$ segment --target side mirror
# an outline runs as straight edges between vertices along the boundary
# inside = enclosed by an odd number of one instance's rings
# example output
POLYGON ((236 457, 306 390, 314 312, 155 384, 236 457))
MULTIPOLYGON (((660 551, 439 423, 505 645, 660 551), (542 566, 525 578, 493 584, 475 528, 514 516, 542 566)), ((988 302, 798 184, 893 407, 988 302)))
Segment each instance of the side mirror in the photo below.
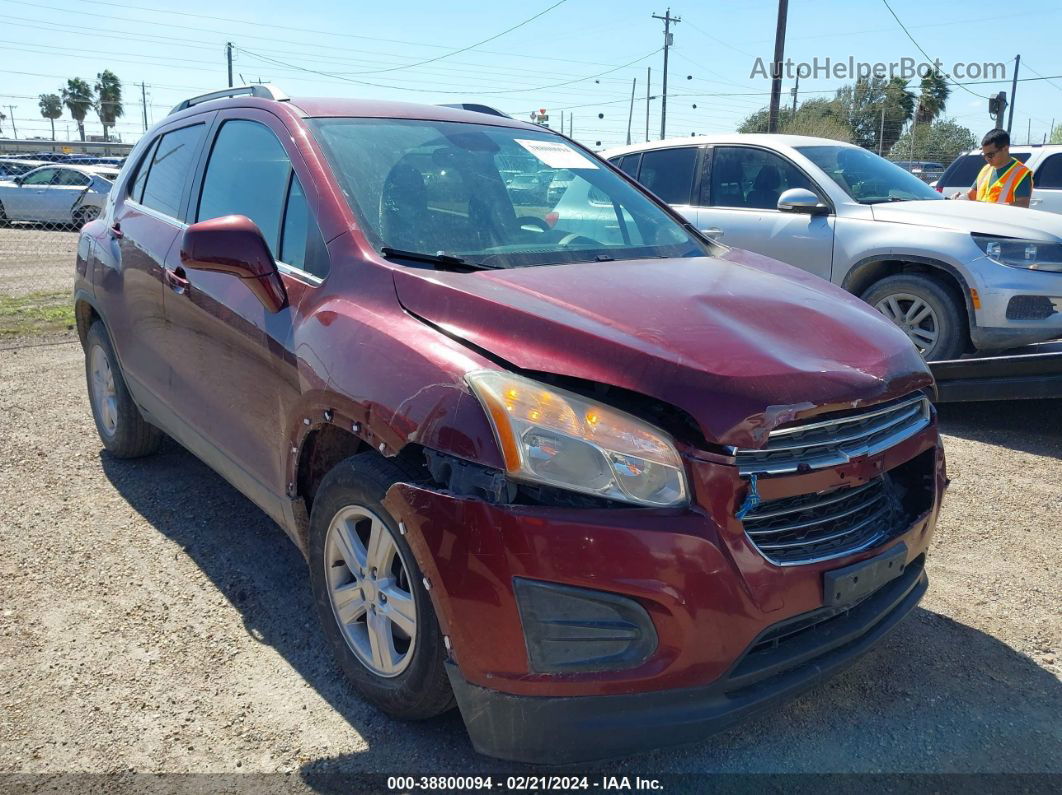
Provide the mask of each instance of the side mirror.
POLYGON ((23 177, 21 176, 14 176, 13 181, 17 186, 21 187, 23 183, 23 177))
POLYGON ((287 305, 287 295, 271 252, 258 227, 251 219, 241 215, 229 215, 196 223, 186 228, 181 245, 180 258, 184 268, 225 273, 238 278, 255 294, 268 311, 275 313, 287 305))
POLYGON ((812 215, 829 214, 829 207, 823 203, 819 199, 813 192, 802 188, 791 188, 782 193, 777 202, 777 209, 783 212, 803 213, 812 215))

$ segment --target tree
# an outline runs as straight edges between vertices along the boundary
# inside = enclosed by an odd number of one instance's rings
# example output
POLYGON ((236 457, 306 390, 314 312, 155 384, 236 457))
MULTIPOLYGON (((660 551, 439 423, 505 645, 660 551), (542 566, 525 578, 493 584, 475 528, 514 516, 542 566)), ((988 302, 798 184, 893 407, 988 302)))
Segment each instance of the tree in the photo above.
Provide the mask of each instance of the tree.
POLYGON ((933 70, 922 78, 917 107, 915 111, 915 119, 917 125, 929 124, 943 115, 947 100, 950 94, 950 87, 939 71, 933 70))
POLYGON ((39 106, 42 117, 49 119, 51 123, 52 136, 52 140, 55 141, 55 126, 54 121, 61 117, 63 108, 62 100, 58 94, 41 94, 39 97, 39 106))
MULTIPOLYGON (((800 105, 795 113, 788 107, 780 108, 778 130, 782 134, 804 135, 828 138, 845 141, 852 141, 852 132, 845 121, 841 110, 835 101, 820 98, 806 101, 800 105)), ((766 133, 768 125, 768 110, 764 108, 749 115, 737 128, 739 133, 766 133)))
POLYGON ((108 128, 114 126, 116 119, 122 116, 124 112, 122 104, 122 88, 120 79, 110 70, 105 70, 97 75, 97 80, 95 87, 97 98, 96 110, 102 124, 104 133, 104 140, 108 140, 108 128))
POLYGON ((88 112, 93 108, 94 100, 92 87, 84 80, 80 78, 68 79, 66 87, 61 89, 62 101, 69 111, 72 117, 76 121, 81 141, 85 141, 84 121, 88 112))
POLYGON ((7 118, 6 114, 2 112, 0 112, 0 134, 2 134, 3 130, 3 123, 7 118))
POLYGON ((1049 143, 1056 144, 1062 144, 1062 124, 1053 128, 1052 132, 1049 139, 1049 143))
POLYGON ((869 79, 861 78, 855 84, 842 87, 836 94, 836 101, 842 109, 841 113, 851 129, 853 142, 869 150, 886 152, 899 136, 904 125, 911 117, 914 111, 915 96, 908 91, 906 82, 899 77, 886 80, 883 76, 869 79))
POLYGON ((953 119, 942 119, 927 125, 914 125, 913 149, 911 129, 906 130, 892 148, 890 158, 896 160, 928 160, 937 161, 947 165, 962 153, 976 147, 977 139, 969 129, 958 124, 953 119))

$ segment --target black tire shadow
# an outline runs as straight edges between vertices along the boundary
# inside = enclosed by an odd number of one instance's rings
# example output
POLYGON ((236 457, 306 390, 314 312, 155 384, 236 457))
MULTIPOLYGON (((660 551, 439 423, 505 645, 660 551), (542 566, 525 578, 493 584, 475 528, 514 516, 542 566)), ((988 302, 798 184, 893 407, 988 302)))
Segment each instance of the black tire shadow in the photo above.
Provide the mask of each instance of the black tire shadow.
POLYGON ((1034 454, 1062 458, 1062 399, 1049 400, 1020 400, 940 404, 937 408, 940 431, 945 434, 1034 454))
POLYGON ((315 619, 306 565, 297 549, 268 517, 187 451, 168 440, 157 457, 128 462, 100 453, 104 472, 123 498, 159 531, 179 544, 242 616, 246 631, 259 642, 271 646, 351 725, 369 747, 363 752, 313 760, 300 769, 302 783, 321 792, 351 792, 369 775, 572 773, 630 775, 655 773, 834 772, 1062 772, 1062 735, 1057 718, 1062 712, 1062 683, 1051 673, 988 634, 920 608, 853 668, 791 703, 700 743, 577 768, 543 768, 492 760, 474 753, 457 710, 428 721, 411 723, 394 720, 364 703, 346 684, 315 619))

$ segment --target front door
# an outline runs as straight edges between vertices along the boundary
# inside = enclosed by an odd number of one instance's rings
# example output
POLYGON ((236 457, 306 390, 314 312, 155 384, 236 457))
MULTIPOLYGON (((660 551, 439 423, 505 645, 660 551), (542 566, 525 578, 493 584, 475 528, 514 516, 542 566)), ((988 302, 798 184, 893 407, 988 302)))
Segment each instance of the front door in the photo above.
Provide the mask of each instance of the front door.
POLYGON ((47 190, 57 175, 58 169, 53 167, 42 167, 26 174, 22 179, 18 188, 7 192, 4 197, 5 213, 12 220, 44 222, 56 220, 49 216, 49 210, 47 206, 47 190))
POLYGON ((823 196, 810 179, 792 163, 776 153, 760 148, 741 146, 715 146, 711 158, 705 157, 705 169, 701 182, 701 204, 696 213, 696 223, 702 232, 728 245, 762 254, 798 267, 826 279, 831 277, 835 219, 833 215, 812 215, 778 211, 777 206, 778 197, 789 188, 803 188, 823 196))
MULTIPOLYGON (((287 422, 301 394, 293 342, 293 320, 300 302, 320 281, 302 269, 309 231, 317 228, 307 220, 307 199, 292 163, 302 164, 298 151, 281 143, 281 138, 291 141, 280 122, 270 112, 245 110, 220 112, 207 162, 200 167, 187 214, 189 223, 232 214, 245 215, 256 223, 283 271, 290 305, 275 313, 268 311, 239 279, 222 273, 178 267, 173 270, 183 287, 165 291, 167 354, 173 369, 173 392, 192 431, 215 451, 198 450, 203 457, 218 456, 211 464, 274 517, 286 489, 287 422)), ((314 251, 324 250, 320 240, 314 251)))
POLYGON ((1034 188, 1030 204, 1030 208, 1062 214, 1062 153, 1050 155, 1037 170, 1034 176, 1034 188))

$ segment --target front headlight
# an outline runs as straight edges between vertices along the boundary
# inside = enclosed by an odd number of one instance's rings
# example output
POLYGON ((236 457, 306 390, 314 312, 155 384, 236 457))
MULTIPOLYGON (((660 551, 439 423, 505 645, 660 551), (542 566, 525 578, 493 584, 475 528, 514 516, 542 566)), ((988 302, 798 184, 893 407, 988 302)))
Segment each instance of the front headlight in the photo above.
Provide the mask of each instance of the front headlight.
POLYGON ((1001 264, 1019 268, 1052 272, 1062 272, 1062 243, 1029 240, 973 234, 973 239, 989 258, 1001 264))
POLYGON ((544 484, 611 499, 653 507, 674 506, 687 503, 687 487, 681 458, 667 433, 628 414, 564 390, 501 371, 477 371, 466 378, 491 420, 509 475, 515 479, 544 484))

